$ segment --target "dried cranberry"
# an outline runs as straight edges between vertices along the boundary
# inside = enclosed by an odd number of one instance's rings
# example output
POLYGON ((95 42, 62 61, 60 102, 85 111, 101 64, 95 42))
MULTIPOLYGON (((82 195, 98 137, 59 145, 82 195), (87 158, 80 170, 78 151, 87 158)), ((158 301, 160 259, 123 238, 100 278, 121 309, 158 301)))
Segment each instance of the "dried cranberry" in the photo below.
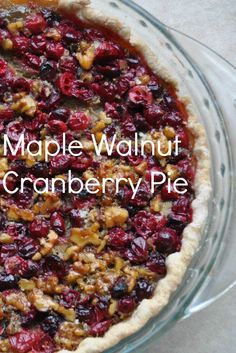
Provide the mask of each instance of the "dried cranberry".
POLYGON ((150 128, 150 126, 147 122, 145 118, 142 114, 138 113, 136 113, 134 117, 134 122, 135 126, 138 131, 147 132, 150 128))
POLYGON ((172 253, 177 251, 179 247, 179 241, 177 233, 174 229, 168 228, 167 227, 162 229, 161 230, 153 235, 154 243, 156 246, 157 251, 161 252, 162 253, 168 253, 166 254, 172 253))
POLYGON ((140 156, 131 155, 127 156, 127 159, 131 166, 138 166, 141 162, 142 164, 143 158, 142 156, 141 156, 140 156))
POLYGON ((18 284, 19 278, 18 276, 3 274, 5 273, 1 273, 0 276, 0 292, 4 291, 5 290, 13 289, 18 288, 18 284))
POLYGON ((9 139, 15 142, 18 142, 20 138, 21 135, 25 133, 25 130, 23 125, 22 122, 18 121, 13 121, 8 124, 6 129, 6 133, 9 139))
POLYGON ((59 30, 62 36, 62 37, 66 44, 77 43, 78 43, 79 39, 81 39, 82 35, 81 33, 68 22, 62 21, 58 27, 59 30))
POLYGON ((49 336, 39 329, 24 329, 10 337, 9 341, 12 349, 14 352, 21 353, 27 353, 31 352, 36 353, 52 353, 55 351, 55 347, 53 342, 49 336))
POLYGON ((101 42, 97 48, 95 54, 95 60, 100 62, 108 59, 112 59, 121 57, 123 54, 123 50, 119 45, 107 42, 101 42))
POLYGON ((0 255, 0 264, 3 265, 6 259, 15 255, 16 255, 17 251, 17 247, 16 244, 12 243, 14 244, 3 244, 1 248, 0 255))
POLYGON ((183 129, 178 129, 177 134, 178 138, 180 142, 180 146, 184 148, 189 148, 189 137, 187 131, 183 129))
POLYGON ((146 238, 152 235, 155 230, 157 229, 158 223, 156 217, 150 213, 149 213, 146 211, 140 211, 134 216, 133 220, 133 224, 137 233, 142 236, 146 238))
POLYGON ((172 113, 167 113, 161 118, 162 126, 166 126, 167 125, 176 129, 177 128, 183 124, 183 122, 181 118, 177 112, 170 112, 172 113))
POLYGON ((59 212, 55 212, 51 214, 50 222, 51 228, 59 235, 63 235, 65 232, 65 222, 63 217, 62 216, 59 212))
POLYGON ((126 115, 123 120, 121 124, 121 128, 123 135, 130 138, 134 138, 135 134, 137 131, 136 127, 133 120, 132 116, 128 115, 126 115))
POLYGON ((136 296, 138 301, 142 301, 144 299, 149 299, 153 295, 154 287, 151 283, 146 280, 143 279, 139 279, 141 280, 138 280, 136 285, 135 288, 136 296))
POLYGON ((118 310, 119 312, 124 314, 128 314, 134 311, 134 310, 136 306, 135 300, 131 297, 127 297, 120 299, 118 302, 118 310))
POLYGON ((33 191, 32 189, 28 187, 24 187, 24 189, 22 193, 21 192, 17 192, 15 196, 15 201, 18 207, 23 208, 27 208, 31 205, 33 198, 33 191))
POLYGON ((177 165, 180 170, 181 173, 183 177, 191 182, 193 182, 195 177, 195 170, 192 164, 190 159, 184 159, 180 161, 179 161, 177 165))
POLYGON ((71 110, 69 108, 65 107, 61 107, 57 109, 52 111, 49 116, 49 119, 56 120, 61 120, 61 121, 65 122, 69 119, 71 112, 71 110))
POLYGON ((1 59, 0 60, 0 76, 3 76, 6 72, 8 66, 6 62, 7 61, 5 61, 1 59))
POLYGON ((80 299, 80 293, 76 290, 69 289, 65 289, 63 293, 62 294, 62 298, 60 302, 60 304, 66 308, 76 308, 79 303, 80 299))
POLYGON ((58 330, 60 323, 61 325, 62 320, 61 316, 60 316, 55 313, 52 313, 48 315, 40 324, 41 329, 46 333, 50 335, 48 336, 54 337, 58 330))
POLYGON ((39 162, 35 164, 31 169, 32 174, 37 177, 40 177, 45 178, 49 176, 50 172, 50 171, 49 167, 47 163, 39 162))
POLYGON ((16 52, 20 54, 22 54, 26 53, 29 49, 30 41, 27 37, 23 36, 22 36, 17 35, 12 38, 13 43, 13 47, 16 52))
POLYGON ((117 249, 121 249, 128 245, 131 242, 132 238, 131 234, 128 233, 123 230, 122 228, 117 227, 112 229, 111 229, 108 234, 108 243, 112 248, 117 249))
POLYGON ((179 193, 176 191, 174 189, 173 183, 170 185, 170 189, 167 183, 162 187, 161 192, 161 196, 163 201, 170 201, 177 200, 179 197, 179 193))
POLYGON ((44 35, 38 35, 36 36, 31 37, 30 43, 30 47, 33 53, 41 55, 43 54, 46 48, 46 45, 47 41, 44 35))
POLYGON ((29 93, 30 91, 30 83, 24 78, 18 78, 15 80, 14 81, 12 85, 12 90, 15 92, 20 92, 25 91, 23 92, 29 93))
POLYGON ((62 74, 58 77, 58 78, 56 82, 57 86, 61 92, 63 94, 67 96, 72 96, 73 92, 73 88, 75 83, 75 77, 72 73, 66 72, 62 74))
POLYGON ((5 270, 8 275, 15 275, 24 276, 27 272, 28 268, 28 264, 26 260, 25 260, 19 256, 15 255, 15 256, 10 257, 5 260, 4 267, 5 270))
POLYGON ((22 258, 27 259, 29 259, 39 251, 40 246, 33 239, 29 239, 25 238, 20 243, 18 247, 19 254, 22 258))
POLYGON ((46 45, 46 53, 48 58, 56 60, 59 60, 60 58, 64 53, 64 48, 62 44, 58 42, 48 42, 46 45))
POLYGON ((131 245, 131 250, 127 250, 125 254, 129 261, 136 263, 142 263, 146 261, 148 257, 148 247, 147 243, 145 239, 141 237, 139 237, 134 239, 131 245))
POLYGON ((25 28, 27 28, 31 33, 35 34, 38 34, 42 32, 46 29, 47 25, 47 24, 43 17, 39 14, 35 15, 26 17, 25 28))
POLYGON ((165 258, 162 254, 156 253, 151 255, 146 263, 146 265, 150 271, 156 273, 161 276, 165 276, 166 275, 166 271, 165 258))
POLYGON ((150 187, 146 182, 142 182, 139 187, 137 192, 134 198, 129 201, 130 204, 136 206, 140 207, 144 207, 148 204, 151 197, 151 192, 150 187))
POLYGON ((128 291, 128 287, 127 283, 125 279, 121 277, 115 283, 111 290, 111 294, 112 298, 118 299, 121 298, 126 295, 128 291))
POLYGON ((149 105, 145 108, 144 115, 144 116, 146 120, 150 125, 155 127, 159 124, 161 120, 160 120, 164 113, 160 106, 156 104, 151 104, 153 105, 149 105))
POLYGON ((48 61, 43 62, 41 66, 40 65, 40 70, 39 74, 42 80, 52 81, 55 77, 57 72, 57 63, 55 61, 51 60, 46 60, 48 61))
POLYGON ((52 171, 55 173, 67 171, 71 163, 71 159, 70 155, 57 154, 59 155, 55 156, 52 158, 50 163, 52 168, 52 171))
POLYGON ((14 112, 13 110, 9 108, 5 108, 5 109, 0 110, 0 121, 5 120, 3 121, 8 121, 13 119, 14 117, 14 112))
POLYGON ((81 227, 82 223, 82 219, 81 217, 80 210, 76 209, 72 209, 69 213, 69 217, 71 222, 72 227, 81 227))
POLYGON ((146 86, 139 85, 141 86, 136 86, 130 89, 128 94, 129 100, 129 102, 132 104, 130 105, 138 106, 142 105, 151 104, 153 100, 152 94, 146 86))
POLYGON ((93 161, 91 156, 87 153, 83 151, 79 157, 74 157, 71 162, 71 167, 74 169, 79 171, 83 171, 89 168, 91 165, 93 161))
POLYGON ((102 322, 92 324, 89 331, 89 334, 93 336, 100 336, 104 335, 107 330, 108 330, 112 323, 112 321, 111 320, 107 320, 102 322))
POLYGON ((47 272, 51 273, 55 273, 59 278, 64 277, 67 275, 69 268, 68 264, 64 261, 59 256, 55 255, 49 255, 43 260, 45 260, 44 265, 44 270, 47 272))
POLYGON ((77 316, 80 322, 92 323, 94 320, 94 312, 92 308, 90 307, 86 307, 82 305, 79 305, 77 308, 77 316))
POLYGON ((77 62, 75 58, 71 56, 67 56, 69 57, 64 57, 60 59, 59 65, 61 72, 69 72, 75 74, 77 70, 77 62))
POLYGON ((32 222, 29 227, 29 231, 32 237, 37 238, 46 237, 48 234, 50 229, 49 226, 48 222, 43 218, 38 218, 40 217, 36 218, 32 222))
POLYGON ((41 59, 36 55, 30 53, 26 53, 24 57, 26 64, 31 67, 31 68, 35 70, 39 70, 41 62, 41 59))
POLYGON ((63 122, 59 120, 52 120, 48 122, 48 126, 51 133, 56 134, 61 134, 66 132, 67 130, 67 125, 63 122))
POLYGON ((83 112, 76 112, 70 117, 68 123, 71 130, 76 131, 84 130, 88 128, 90 124, 91 120, 91 118, 83 112))
POLYGON ((114 101, 117 94, 117 87, 114 83, 106 81, 100 84, 96 83, 93 83, 91 86, 94 91, 105 101, 109 102, 113 102, 114 101))
POLYGON ((160 173, 163 173, 161 168, 156 166, 155 167, 151 167, 153 168, 147 170, 145 176, 145 180, 148 180, 146 181, 151 182, 152 180, 153 179, 155 183, 161 182, 163 178, 162 174, 160 173))

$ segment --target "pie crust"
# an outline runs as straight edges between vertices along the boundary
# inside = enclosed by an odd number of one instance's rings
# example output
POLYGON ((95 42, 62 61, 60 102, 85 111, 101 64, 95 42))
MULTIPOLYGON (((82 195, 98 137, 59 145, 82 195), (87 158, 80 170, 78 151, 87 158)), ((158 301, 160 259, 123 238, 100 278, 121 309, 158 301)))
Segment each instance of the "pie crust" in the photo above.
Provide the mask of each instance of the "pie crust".
MULTIPOLYGON (((177 288, 180 283, 191 260, 199 245, 202 233, 208 214, 208 202, 211 192, 210 169, 210 154, 207 145, 206 133, 204 127, 198 122, 191 105, 191 100, 185 97, 181 100, 185 103, 189 116, 187 126, 193 135, 195 143, 193 153, 197 161, 197 167, 194 185, 196 197, 192 203, 193 215, 193 221, 184 229, 182 243, 181 251, 168 256, 166 263, 167 267, 167 275, 157 283, 153 298, 143 300, 130 318, 111 327, 103 337, 93 338, 87 338, 83 340, 78 348, 75 352, 80 353, 99 353, 113 346, 118 343, 123 339, 133 334, 143 327, 149 320, 160 312, 167 304, 171 295, 177 288)), ((89 23, 101 25, 112 30, 141 52, 152 71, 175 86, 180 97, 180 87, 175 79, 162 64, 146 44, 127 26, 119 21, 118 19, 109 17, 97 10, 91 7, 89 0, 59 0, 59 7, 64 9, 70 12, 89 23)), ((60 353, 70 353, 66 350, 61 350, 60 353)))
MULTIPOLYGON (((163 279, 159 280, 155 289, 154 294, 151 299, 144 299, 133 313, 131 317, 119 323, 112 326, 103 337, 90 337, 83 340, 75 351, 78 353, 99 353, 115 345, 125 338, 132 335, 144 326, 150 319, 158 314, 165 306, 169 302, 171 294, 175 291, 183 279, 186 270, 191 260, 199 245, 202 233, 208 214, 208 203, 211 192, 210 169, 210 153, 207 145, 207 141, 205 129, 198 121, 193 110, 191 99, 187 97, 183 97, 181 83, 170 73, 149 48, 129 27, 119 21, 118 19, 109 17, 90 6, 90 0, 59 0, 58 7, 89 24, 101 26, 111 30, 122 38, 144 56, 145 61, 151 70, 165 81, 175 87, 178 97, 184 104, 188 115, 188 119, 186 123, 187 128, 193 137, 194 145, 192 152, 196 162, 196 170, 194 184, 195 197, 191 205, 193 211, 192 222, 184 229, 183 233, 181 250, 172 254, 167 257, 166 262, 167 274, 163 279)), ((64 350, 60 350, 59 353, 69 353, 72 351, 64 350)), ((46 3, 50 4, 49 0, 46 3)))

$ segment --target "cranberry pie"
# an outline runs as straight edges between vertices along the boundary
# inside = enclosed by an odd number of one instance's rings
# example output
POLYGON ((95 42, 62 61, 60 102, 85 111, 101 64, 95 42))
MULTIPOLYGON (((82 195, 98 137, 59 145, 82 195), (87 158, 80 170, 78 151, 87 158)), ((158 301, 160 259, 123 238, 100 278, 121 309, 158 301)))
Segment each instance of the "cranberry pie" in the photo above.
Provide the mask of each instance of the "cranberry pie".
POLYGON ((177 84, 145 45, 133 35, 132 31, 116 19, 107 17, 92 8, 87 0, 62 0, 57 4, 22 4, 11 3, 0 10, 0 227, 0 352, 17 353, 47 353, 75 351, 79 353, 102 352, 138 330, 168 303, 170 295, 178 286, 197 247, 207 215, 207 205, 210 193, 209 156, 204 129, 196 120, 187 101, 180 98, 177 84), (127 139, 134 141, 136 135, 140 140, 161 141, 162 151, 172 146, 171 154, 165 157, 157 151, 153 155, 147 146, 144 154, 121 156, 114 151, 110 156, 105 149, 99 156, 95 153, 92 134, 99 143, 104 133, 110 142, 115 134, 118 140, 127 139), (73 177, 85 181, 91 178, 125 178, 117 194, 112 181, 106 185, 104 194, 97 185, 96 193, 89 193, 85 188, 76 194, 64 192, 61 183, 56 183, 54 192, 34 192, 33 181, 39 190, 43 189, 42 179, 59 177, 67 183, 69 170, 73 177), (4 154, 4 135, 15 148, 23 134, 27 145, 36 150, 36 141, 40 141, 44 147, 39 155, 15 153, 4 154), (54 140, 61 144, 64 140, 66 153, 52 154, 46 161, 44 149, 48 140, 54 140), (162 172, 171 179, 151 192, 152 172, 162 172), (77 157, 67 153, 68 144, 75 139, 83 142, 83 153, 77 157), (173 185, 178 176, 186 179, 188 185, 185 193, 177 193, 173 185), (130 185, 125 182, 128 177, 135 185, 141 177, 140 185, 133 198, 130 185), (22 178, 28 178, 23 192, 19 191, 14 193, 22 178), (179 154, 174 152, 174 140, 178 136, 180 140, 179 154))

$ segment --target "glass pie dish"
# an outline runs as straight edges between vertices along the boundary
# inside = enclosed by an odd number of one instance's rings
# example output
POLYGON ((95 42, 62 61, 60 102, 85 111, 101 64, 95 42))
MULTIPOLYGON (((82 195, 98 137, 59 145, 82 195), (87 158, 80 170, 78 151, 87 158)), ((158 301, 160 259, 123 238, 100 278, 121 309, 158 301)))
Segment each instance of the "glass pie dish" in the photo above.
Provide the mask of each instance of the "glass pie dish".
POLYGON ((205 307, 222 295, 236 284, 236 280, 234 272, 235 264, 234 248, 236 247, 236 239, 233 231, 236 221, 233 217, 233 212, 235 205, 235 174, 236 150, 233 133, 236 127, 236 122, 233 118, 236 110, 236 70, 222 58, 206 47, 186 36, 167 27, 151 15, 130 0, 93 0, 91 5, 111 16, 118 18, 132 28, 146 43, 171 71, 175 72, 179 82, 184 85, 186 92, 191 98, 195 110, 199 119, 205 127, 211 152, 212 166, 212 183, 213 187, 212 196, 209 206, 209 217, 203 233, 200 246, 185 276, 184 280, 165 308, 157 317, 152 319, 142 330, 108 350, 106 353, 131 352, 135 350, 139 352, 145 351, 148 345, 169 329, 173 324, 182 319, 205 307))

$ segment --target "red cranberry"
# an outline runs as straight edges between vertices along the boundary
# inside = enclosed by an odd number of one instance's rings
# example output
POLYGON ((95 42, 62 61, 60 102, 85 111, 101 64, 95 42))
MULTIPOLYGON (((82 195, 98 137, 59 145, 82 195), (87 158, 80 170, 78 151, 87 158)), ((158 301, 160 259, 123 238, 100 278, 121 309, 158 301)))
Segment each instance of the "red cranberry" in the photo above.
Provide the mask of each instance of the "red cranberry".
POLYGON ((130 103, 135 106, 139 105, 142 105, 151 104, 153 99, 152 94, 146 86, 139 85, 141 86, 136 86, 130 89, 128 95, 130 103))
POLYGON ((64 52, 64 48, 62 44, 58 42, 48 42, 46 45, 46 53, 48 58, 56 60, 59 60, 62 55, 63 57, 64 52))
POLYGON ((20 92, 25 91, 23 92, 29 93, 30 91, 30 83, 24 78, 18 78, 13 82, 12 86, 12 90, 15 92, 20 92))
POLYGON ((61 107, 57 109, 52 111, 49 116, 49 119, 52 120, 60 120, 64 122, 65 122, 69 119, 71 112, 71 110, 69 108, 65 107, 61 107))
POLYGON ((107 42, 103 41, 105 42, 100 43, 95 52, 96 61, 102 61, 107 59, 118 58, 122 56, 123 54, 123 49, 119 46, 116 44, 111 43, 107 42))
POLYGON ((115 119, 119 120, 125 109, 121 105, 119 109, 119 105, 118 107, 117 103, 110 103, 106 102, 105 105, 105 111, 107 115, 113 119, 115 119))
POLYGON ((48 222, 43 218, 35 218, 32 223, 31 223, 29 227, 29 231, 32 237, 37 238, 46 237, 48 234, 50 229, 49 226, 48 222))
POLYGON ((150 129, 150 125, 149 125, 144 117, 144 116, 139 113, 136 113, 134 117, 134 123, 136 127, 137 130, 139 131, 146 132, 150 129))
POLYGON ((157 229, 158 223, 156 217, 150 213, 149 213, 146 211, 140 211, 134 216, 133 220, 133 224, 137 233, 142 236, 146 238, 152 235, 155 230, 157 229))
POLYGON ((15 121, 11 122, 7 125, 6 132, 7 135, 10 140, 17 142, 19 141, 21 135, 25 133, 25 130, 23 125, 22 122, 18 121, 15 121))
POLYGON ((137 166, 143 161, 143 157, 141 156, 130 155, 126 157, 128 158, 127 159, 131 166, 137 166))
POLYGON ((4 264, 6 259, 15 255, 16 255, 17 251, 17 247, 15 243, 11 244, 3 244, 1 248, 0 255, 0 264, 2 265, 4 264))
POLYGON ((108 243, 112 248, 117 249, 121 249, 123 248, 131 242, 132 238, 131 234, 127 233, 121 228, 117 227, 110 230, 108 234, 108 243))
POLYGON ((136 206, 140 207, 144 207, 148 204, 151 197, 151 192, 150 187, 146 182, 142 182, 139 187, 137 192, 134 198, 129 201, 130 204, 136 206))
POLYGON ((12 38, 13 43, 13 47, 16 52, 20 54, 22 54, 26 53, 29 49, 30 41, 27 37, 23 36, 19 36, 17 35, 12 38))
POLYGON ((80 213, 80 210, 76 209, 72 209, 69 213, 69 217, 71 222, 72 227, 81 227, 82 223, 83 223, 82 220, 80 213))
POLYGON ((183 129, 179 129, 177 132, 177 135, 179 139, 181 142, 180 141, 180 146, 184 148, 189 148, 189 137, 187 131, 183 129))
POLYGON ((160 174, 162 171, 163 170, 159 167, 155 166, 150 169, 148 169, 145 175, 145 180, 148 180, 146 181, 151 182, 152 178, 152 174, 156 173, 160 173, 158 174, 157 174, 153 177, 155 182, 158 183, 156 182, 161 182, 163 178, 161 174, 160 174))
POLYGON ((10 337, 9 341, 13 351, 19 353, 25 353, 32 352, 37 353, 41 352, 46 353, 52 353, 55 351, 55 347, 53 342, 51 338, 42 331, 39 329, 24 329, 10 337))
POLYGON ((74 43, 78 43, 82 36, 82 34, 69 23, 67 22, 61 22, 58 28, 62 36, 64 41, 68 44, 74 43))
POLYGON ((141 237, 138 237, 133 240, 131 247, 132 250, 130 250, 126 251, 126 256, 129 260, 130 261, 136 263, 142 263, 147 260, 148 256, 148 246, 146 240, 141 237))
POLYGON ((94 91, 105 101, 109 102, 113 102, 115 99, 116 94, 117 96, 117 86, 111 82, 106 81, 100 84, 96 83, 93 83, 91 86, 94 91))
POLYGON ((71 163, 71 158, 69 155, 59 154, 56 156, 55 156, 52 158, 50 163, 51 163, 52 170, 55 174, 56 173, 67 171, 71 163))
POLYGON ((9 257, 5 260, 4 267, 5 270, 8 275, 16 275, 23 276, 27 273, 28 269, 28 262, 19 256, 15 255, 16 256, 9 257))
POLYGON ((69 268, 68 263, 67 263, 57 255, 48 255, 44 260, 44 271, 50 273, 54 273, 60 278, 62 278, 66 276, 69 270, 69 268))
POLYGON ((94 322, 94 312, 92 308, 90 307, 86 307, 82 305, 79 305, 77 308, 77 316, 80 322, 83 322, 90 323, 94 322))
POLYGON ((12 120, 14 117, 14 112, 13 110, 9 108, 5 108, 5 109, 0 110, 0 121, 2 120, 7 121, 12 120))
POLYGON ((65 223, 64 219, 60 213, 59 212, 55 212, 51 214, 50 222, 51 228, 59 235, 64 235, 66 229, 65 228, 65 223))
POLYGON ((89 331, 89 334, 93 336, 103 336, 107 330, 108 330, 112 323, 112 321, 111 320, 107 320, 102 322, 92 324, 89 331))
POLYGON ((72 73, 66 72, 62 74, 58 77, 58 78, 56 82, 57 85, 62 94, 66 95, 67 96, 72 96, 73 92, 73 88, 75 83, 75 77, 72 73))
POLYGON ((76 290, 69 289, 65 289, 63 293, 62 294, 62 298, 60 302, 60 304, 66 308, 76 308, 78 304, 80 301, 80 293, 76 290))
POLYGON ((18 207, 23 208, 27 208, 31 205, 33 198, 33 190, 31 188, 25 187, 24 186, 24 191, 23 193, 19 192, 18 191, 15 197, 15 201, 18 207))
POLYGON ((56 134, 61 134, 66 132, 67 130, 67 125, 63 122, 59 120, 52 120, 48 122, 48 126, 51 133, 56 134))
POLYGON ((75 74, 77 70, 77 62, 75 58, 71 56, 67 57, 65 57, 60 59, 59 65, 61 72, 69 72, 75 74))
POLYGON ((93 161, 91 156, 87 153, 86 152, 82 152, 82 154, 78 157, 74 157, 72 160, 71 165, 72 169, 78 170, 79 171, 83 171, 89 168, 91 165, 93 161))
POLYGON ((153 105, 148 105, 145 110, 144 114, 145 118, 150 125, 155 127, 159 124, 160 120, 164 113, 160 106, 156 104, 151 104, 153 105))
POLYGON ((162 254, 156 253, 151 255, 146 263, 146 265, 150 271, 156 273, 161 276, 165 276, 166 275, 166 271, 165 258, 162 254))
POLYGON ((39 162, 37 163, 31 168, 31 172, 32 172, 34 176, 39 177, 46 178, 50 174, 50 170, 48 164, 46 163, 39 162))
POLYGON ((121 277, 117 280, 112 288, 111 293, 112 298, 119 299, 126 295, 128 291, 128 286, 125 279, 121 277))
POLYGON ((4 291, 5 290, 13 289, 18 287, 18 285, 19 277, 13 275, 9 275, 2 273, 0 275, 0 292, 4 291))
POLYGON ((33 53, 37 54, 42 55, 46 49, 46 45, 47 41, 44 35, 38 35, 36 36, 31 37, 30 43, 30 47, 31 47, 33 53))
POLYGON ((136 306, 135 300, 131 297, 127 297, 120 299, 118 302, 118 310, 119 312, 124 314, 128 314, 134 311, 134 310, 136 306))
POLYGON ((26 53, 24 59, 25 57, 26 64, 35 70, 39 70, 41 62, 41 61, 39 57, 35 55, 30 53, 26 53))
POLYGON ((50 335, 48 336, 54 337, 58 330, 60 323, 61 325, 62 319, 59 315, 56 314, 56 313, 52 313, 48 315, 40 324, 41 329, 46 333, 50 335))
POLYGON ((154 287, 153 285, 146 280, 142 279, 139 279, 135 287, 136 296, 138 300, 138 301, 142 301, 144 299, 149 299, 153 295, 154 287))
POLYGON ((19 253, 20 256, 25 259, 29 259, 38 252, 40 247, 39 246, 36 242, 36 241, 32 239, 28 239, 26 238, 22 240, 18 247, 19 253))
POLYGON ((90 124, 91 120, 91 118, 83 112, 76 112, 70 117, 68 123, 71 130, 76 131, 84 130, 88 128, 90 124))
POLYGON ((47 25, 47 24, 43 17, 39 14, 36 15, 30 16, 29 15, 26 19, 25 26, 30 32, 34 34, 38 34, 42 32, 46 29, 47 25))
POLYGON ((180 161, 179 161, 177 165, 179 168, 183 177, 191 182, 193 182, 195 177, 195 170, 192 164, 190 159, 184 159, 180 161))
POLYGON ((160 230, 160 231, 154 234, 153 239, 154 237, 154 242, 156 246, 157 251, 158 251, 162 253, 168 253, 166 254, 172 253, 177 251, 179 247, 179 241, 177 233, 174 229, 168 228, 167 227, 160 230))
POLYGON ((165 184, 164 185, 161 190, 161 196, 163 201, 170 201, 177 200, 179 197, 179 193, 174 190, 173 182, 171 185, 169 190, 169 188, 167 183, 165 184))
POLYGON ((1 58, 0 60, 0 76, 3 76, 5 74, 8 67, 7 63, 3 60, 1 58))
POLYGON ((46 60, 48 61, 43 62, 41 66, 40 65, 40 70, 39 74, 41 79, 44 80, 50 81, 54 80, 55 77, 57 72, 57 64, 55 61, 51 60, 46 60))
POLYGON ((183 122, 181 118, 177 112, 170 112, 172 113, 167 113, 164 115, 163 116, 161 120, 162 121, 162 125, 165 126, 167 125, 176 129, 177 128, 183 124, 183 122))
POLYGON ((124 119, 121 124, 121 129, 123 134, 127 137, 132 138, 134 137, 137 130, 132 118, 130 115, 126 115, 124 119))

